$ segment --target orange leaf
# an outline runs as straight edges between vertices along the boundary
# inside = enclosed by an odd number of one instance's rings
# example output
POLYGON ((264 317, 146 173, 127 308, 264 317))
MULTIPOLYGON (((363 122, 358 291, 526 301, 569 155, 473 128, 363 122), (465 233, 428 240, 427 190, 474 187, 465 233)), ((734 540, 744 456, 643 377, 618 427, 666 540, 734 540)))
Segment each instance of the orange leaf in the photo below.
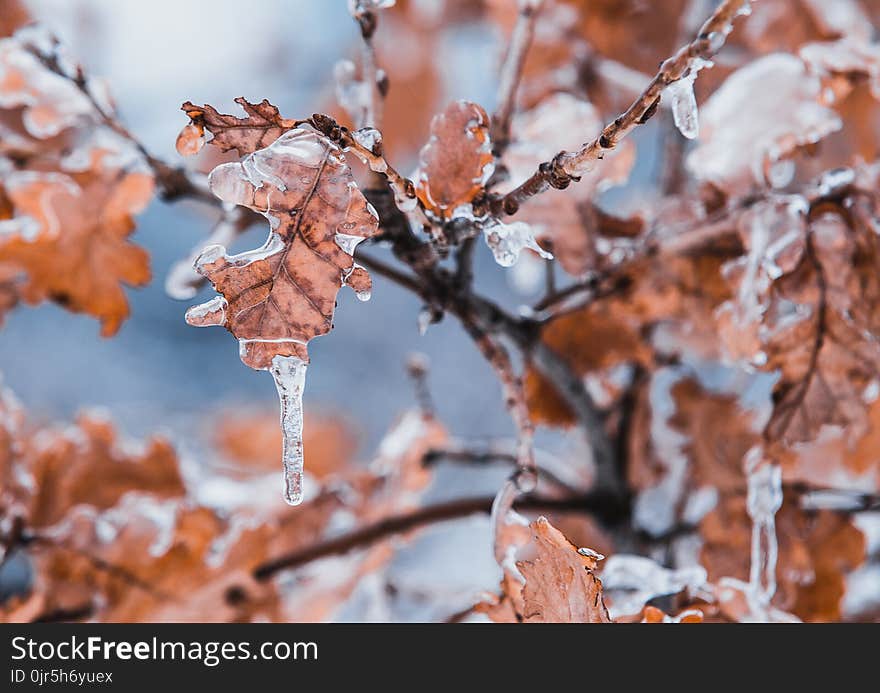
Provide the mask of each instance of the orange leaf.
POLYGON ((493 170, 493 159, 489 137, 489 118, 483 109, 476 104, 465 101, 456 101, 449 105, 444 112, 434 117, 431 124, 431 137, 420 153, 420 167, 417 176, 417 195, 426 207, 442 217, 450 217, 457 207, 470 203, 482 189, 493 170))

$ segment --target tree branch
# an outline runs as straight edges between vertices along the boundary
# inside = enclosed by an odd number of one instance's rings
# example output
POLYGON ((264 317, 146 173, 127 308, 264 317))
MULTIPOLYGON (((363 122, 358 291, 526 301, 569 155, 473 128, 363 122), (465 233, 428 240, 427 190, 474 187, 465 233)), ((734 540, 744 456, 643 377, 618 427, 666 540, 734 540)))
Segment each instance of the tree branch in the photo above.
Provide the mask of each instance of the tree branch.
POLYGON ((490 136, 496 157, 503 152, 509 141, 512 116, 515 108, 516 94, 521 78, 527 54, 533 39, 535 23, 544 0, 519 0, 519 11, 505 59, 500 72, 496 111, 493 115, 490 136))
POLYGON ((698 59, 709 60, 723 45, 738 15, 748 13, 749 0, 724 0, 700 29, 697 37, 661 64, 660 69, 645 89, 627 110, 606 126, 598 137, 584 145, 580 150, 573 152, 561 151, 552 160, 542 163, 534 174, 507 194, 490 198, 490 209, 498 216, 515 214, 524 201, 550 188, 563 189, 589 171, 597 160, 604 158, 605 152, 613 149, 636 127, 646 122, 656 112, 663 90, 670 84, 679 80, 687 74, 698 59))
MULTIPOLYGON (((436 523, 459 519, 473 515, 490 513, 494 496, 481 496, 438 503, 386 518, 331 539, 310 545, 261 564, 253 572, 254 578, 260 581, 266 581, 282 570, 293 569, 319 559, 342 554, 371 545, 386 538, 436 523)), ((588 512, 608 521, 613 521, 621 517, 621 507, 618 499, 599 494, 592 494, 586 496, 560 499, 531 496, 522 497, 515 505, 518 510, 588 512)))

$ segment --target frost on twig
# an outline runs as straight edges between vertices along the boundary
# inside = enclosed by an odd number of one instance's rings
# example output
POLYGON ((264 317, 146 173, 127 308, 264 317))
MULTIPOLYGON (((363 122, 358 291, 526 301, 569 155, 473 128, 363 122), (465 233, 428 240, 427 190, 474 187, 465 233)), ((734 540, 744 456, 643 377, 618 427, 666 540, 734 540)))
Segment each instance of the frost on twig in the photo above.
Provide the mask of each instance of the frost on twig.
POLYGON ((465 327, 471 335, 481 352, 494 370, 501 383, 506 404, 517 431, 517 441, 516 456, 517 468, 513 478, 516 488, 523 493, 531 492, 536 487, 537 479, 533 447, 534 431, 524 393, 521 378, 515 373, 507 351, 497 339, 485 332, 471 319, 465 319, 465 327))
POLYGON ((511 120, 515 109, 517 89, 522 76, 526 58, 534 35, 535 25, 544 0, 519 0, 519 11, 510 40, 506 56, 500 72, 495 111, 492 116, 491 138, 496 155, 500 154, 506 146, 510 136, 511 120))
POLYGON ((561 151, 552 160, 542 163, 536 172, 510 192, 492 200, 492 209, 497 214, 515 214, 522 202, 550 188, 564 188, 591 170, 597 160, 602 159, 607 151, 613 149, 634 129, 648 120, 656 111, 663 91, 670 85, 686 76, 698 60, 701 66, 720 50, 732 29, 734 20, 741 15, 750 13, 750 0, 724 0, 700 29, 697 38, 662 63, 659 71, 638 98, 630 105, 628 109, 602 130, 601 134, 575 152, 561 151))

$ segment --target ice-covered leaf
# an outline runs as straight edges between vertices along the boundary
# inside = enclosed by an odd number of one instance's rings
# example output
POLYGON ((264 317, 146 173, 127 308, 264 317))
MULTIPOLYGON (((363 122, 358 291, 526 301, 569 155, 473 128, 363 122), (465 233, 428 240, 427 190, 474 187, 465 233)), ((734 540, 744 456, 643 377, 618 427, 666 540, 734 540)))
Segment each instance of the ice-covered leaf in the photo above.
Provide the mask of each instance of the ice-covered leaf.
POLYGON ((5 179, 6 194, 16 210, 14 218, 2 223, 4 232, 0 236, 0 254, 4 262, 21 269, 28 276, 20 291, 23 299, 31 304, 50 299, 72 310, 91 314, 101 320, 103 336, 113 335, 130 312, 122 285, 141 286, 150 279, 149 258, 145 250, 127 241, 134 228, 133 216, 142 210, 153 196, 153 180, 150 175, 137 171, 129 172, 111 169, 98 172, 74 173, 27 171, 13 171, 5 179))
POLYGON ((699 179, 708 181, 730 193, 741 194, 757 186, 765 186, 771 167, 800 146, 815 143, 841 127, 840 117, 830 108, 822 103, 820 80, 809 73, 803 61, 792 55, 777 53, 759 59, 733 73, 702 107, 701 137, 698 145, 688 157, 686 166, 699 179))
POLYGON ((369 298, 371 281, 366 271, 354 263, 352 255, 358 242, 378 233, 378 218, 357 187, 340 149, 316 131, 298 128, 284 134, 267 147, 248 155, 239 163, 221 164, 210 175, 211 190, 223 201, 248 207, 266 216, 272 229, 263 248, 230 257, 222 246, 208 246, 196 262, 196 269, 210 281, 220 296, 187 310, 187 321, 194 326, 224 325, 239 341, 242 361, 252 368, 271 370, 281 399, 286 498, 294 504, 302 500, 302 398, 309 340, 331 331, 338 290, 347 283, 363 301, 369 298))
POLYGON ((602 584, 596 574, 598 562, 603 557, 589 549, 576 547, 544 517, 540 517, 529 525, 531 539, 516 555, 516 565, 522 580, 505 579, 502 583, 503 594, 498 602, 479 605, 480 610, 487 612, 494 620, 540 623, 611 623, 610 617, 603 601, 602 584))
POLYGON ((29 135, 39 139, 48 139, 90 117, 93 112, 93 107, 89 100, 72 81, 47 69, 32 47, 35 41, 41 44, 53 40, 34 26, 19 30, 14 37, 0 40, 0 108, 7 109, 22 108, 21 118, 29 135))
POLYGON ((465 101, 457 101, 452 103, 432 120, 430 139, 421 151, 419 168, 416 178, 417 195, 426 207, 441 217, 451 218, 458 208, 469 204, 482 189, 492 172, 494 167, 489 136, 489 117, 479 105, 465 101))
POLYGON ((3 181, 0 197, 0 304, 11 307, 19 298, 31 304, 50 299, 74 311, 86 312, 101 319, 103 335, 113 334, 128 314, 128 305, 120 284, 142 285, 150 278, 147 252, 126 240, 133 229, 133 216, 147 205, 153 189, 152 176, 139 149, 105 122, 104 116, 114 116, 112 101, 101 82, 84 76, 56 39, 35 24, 20 29, 13 37, 0 41, 0 175, 3 181))
POLYGON ((127 493, 136 492, 166 498, 181 497, 185 491, 175 451, 166 438, 154 437, 138 447, 121 441, 112 423, 100 416, 86 413, 80 416, 74 425, 64 429, 44 429, 24 445, 21 463, 33 480, 33 493, 27 501, 29 526, 42 527, 62 521, 74 506, 85 505, 101 510, 112 507, 127 493))
POLYGON ((197 270, 211 281, 221 298, 188 310, 188 323, 200 326, 223 325, 242 343, 242 361, 256 369, 270 369, 274 356, 295 356, 307 362, 306 344, 313 338, 331 331, 337 291, 346 283, 362 296, 370 291, 370 280, 365 270, 354 263, 352 252, 359 241, 377 234, 378 218, 356 186, 340 149, 323 136, 311 130, 295 129, 238 163, 221 164, 210 175, 211 190, 224 201, 246 206, 266 216, 272 229, 263 248, 229 257, 222 246, 208 246, 197 261, 197 270))
POLYGON ((820 485, 879 488, 880 467, 866 450, 873 444, 875 391, 880 373, 880 350, 873 335, 878 331, 877 298, 880 294, 877 272, 880 256, 870 213, 846 214, 832 207, 808 220, 801 209, 793 214, 790 201, 782 204, 760 204, 746 225, 749 241, 758 259, 735 262, 727 274, 737 291, 737 299, 722 306, 722 337, 731 354, 749 359, 758 368, 779 373, 773 397, 773 410, 765 429, 770 455, 783 464, 786 476, 820 485))
POLYGON ((282 117, 277 107, 265 100, 257 104, 252 104, 243 97, 239 97, 234 100, 242 107, 246 114, 244 118, 219 113, 215 108, 209 105, 198 106, 190 102, 185 102, 181 108, 190 119, 190 123, 184 127, 177 139, 177 150, 183 155, 190 155, 198 152, 206 141, 205 130, 212 135, 210 143, 223 151, 236 150, 243 157, 269 146, 282 134, 296 127, 297 123, 282 117))

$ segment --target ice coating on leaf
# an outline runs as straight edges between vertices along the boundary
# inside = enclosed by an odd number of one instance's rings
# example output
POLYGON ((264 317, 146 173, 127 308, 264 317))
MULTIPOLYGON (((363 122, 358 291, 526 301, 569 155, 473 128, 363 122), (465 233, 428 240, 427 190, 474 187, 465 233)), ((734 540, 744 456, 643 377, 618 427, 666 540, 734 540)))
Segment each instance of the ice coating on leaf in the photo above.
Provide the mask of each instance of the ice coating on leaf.
POLYGON ((364 240, 364 237, 352 235, 340 232, 335 233, 335 240, 338 246, 348 254, 353 256, 358 244, 364 240))
POLYGON ((185 320, 190 326, 203 327, 222 325, 226 323, 226 313, 227 303, 225 298, 221 296, 217 296, 209 301, 192 307, 187 310, 185 316, 185 320))
POLYGON ((245 206, 266 216, 272 229, 263 248, 229 257, 222 246, 207 247, 196 263, 196 268, 228 301, 225 326, 244 344, 242 352, 246 365, 266 370, 276 354, 308 359, 305 346, 310 339, 331 329, 337 291, 345 282, 365 299, 370 289, 369 274, 354 265, 351 253, 357 241, 376 234, 379 220, 356 186, 340 149, 317 132, 295 128, 275 140, 271 145, 244 158, 242 162, 222 164, 211 173, 209 181, 212 190, 221 200, 245 206))
POLYGON ((306 362, 294 356, 279 356, 273 358, 270 370, 277 388, 280 404, 280 418, 283 437, 282 459, 284 474, 284 499, 291 505, 297 505, 303 501, 303 475, 304 465, 303 442, 303 406, 302 402, 307 366, 306 362))
POLYGON ((731 74, 701 107, 701 132, 700 143, 687 158, 687 167, 698 179, 709 181, 725 190, 740 193, 766 182, 768 167, 800 146, 815 143, 843 126, 840 117, 832 110, 822 103, 820 78, 808 72, 802 60, 789 54, 775 53, 755 60, 731 74))
POLYGON ((537 253, 541 258, 553 260, 553 256, 538 245, 533 229, 527 224, 523 222, 506 223, 493 219, 483 227, 483 232, 487 245, 492 251, 496 262, 503 267, 510 267, 516 263, 523 249, 530 249, 537 253))
POLYGON ((830 105, 848 93, 851 88, 851 82, 854 76, 861 75, 867 76, 871 93, 875 99, 880 98, 880 45, 844 38, 837 41, 825 41, 806 44, 799 49, 798 54, 812 72, 820 77, 823 87, 820 97, 825 105, 830 105))
POLYGON ((613 597, 612 604, 609 608, 612 618, 638 613, 648 601, 660 596, 676 594, 688 588, 698 589, 705 585, 707 578, 706 570, 700 566, 687 567, 676 570, 666 568, 647 557, 628 554, 616 554, 606 560, 600 576, 605 589, 613 597))
POLYGON ((31 47, 54 55, 59 50, 50 36, 31 27, 26 27, 10 38, 0 40, 0 108, 24 107, 22 118, 25 128, 30 135, 39 139, 47 139, 91 116, 94 110, 88 99, 73 82, 48 70, 31 51, 31 47))
POLYGON ((692 62, 688 74, 667 86, 663 95, 670 97, 670 104, 675 124, 683 136, 689 139, 695 139, 699 133, 698 109, 694 89, 694 84, 700 70, 706 67, 711 67, 713 63, 698 58, 692 62))
POLYGON ((763 318, 769 307, 771 286, 784 274, 793 271, 802 257, 805 248, 807 203, 801 196, 781 196, 757 204, 740 218, 739 224, 740 234, 748 252, 746 256, 733 261, 724 267, 726 277, 739 279, 736 300, 725 302, 718 310, 722 338, 727 354, 734 359, 740 359, 760 365, 762 355, 760 333, 763 318))
POLYGON ((429 142, 420 150, 419 169, 416 175, 416 193, 426 207, 442 217, 453 217, 456 209, 469 204, 485 185, 494 170, 494 163, 489 136, 489 117, 479 105, 466 101, 455 101, 432 119, 429 142))

